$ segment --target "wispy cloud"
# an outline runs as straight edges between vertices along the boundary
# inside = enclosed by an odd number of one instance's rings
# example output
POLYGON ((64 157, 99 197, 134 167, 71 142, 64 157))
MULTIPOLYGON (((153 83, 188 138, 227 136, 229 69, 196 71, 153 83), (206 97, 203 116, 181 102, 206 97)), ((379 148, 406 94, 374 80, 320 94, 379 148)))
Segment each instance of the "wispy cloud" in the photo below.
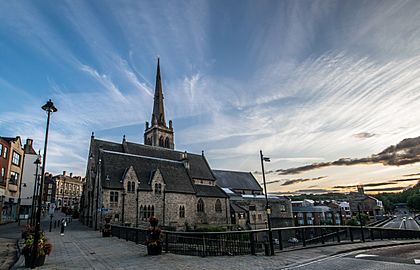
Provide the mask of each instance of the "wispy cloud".
POLYGON ((287 169, 280 169, 276 171, 281 175, 293 174, 297 174, 306 171, 313 170, 319 168, 331 166, 348 166, 360 164, 367 164, 380 163, 386 165, 394 165, 398 166, 408 164, 416 163, 420 161, 420 137, 415 138, 409 138, 405 139, 397 144, 389 147, 379 153, 367 158, 358 158, 356 159, 344 158, 331 162, 316 163, 300 167, 287 169))

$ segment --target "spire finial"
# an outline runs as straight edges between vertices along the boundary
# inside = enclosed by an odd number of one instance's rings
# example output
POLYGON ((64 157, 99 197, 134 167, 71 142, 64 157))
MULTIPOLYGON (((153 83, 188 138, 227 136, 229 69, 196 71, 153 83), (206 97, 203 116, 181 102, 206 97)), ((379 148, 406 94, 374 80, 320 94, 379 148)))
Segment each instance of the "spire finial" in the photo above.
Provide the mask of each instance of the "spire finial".
POLYGON ((162 85, 160 71, 160 59, 158 58, 157 68, 156 75, 156 83, 155 87, 154 104, 153 108, 152 121, 151 120, 152 125, 158 124, 156 125, 161 126, 162 126, 166 127, 166 123, 164 109, 163 98, 162 85))

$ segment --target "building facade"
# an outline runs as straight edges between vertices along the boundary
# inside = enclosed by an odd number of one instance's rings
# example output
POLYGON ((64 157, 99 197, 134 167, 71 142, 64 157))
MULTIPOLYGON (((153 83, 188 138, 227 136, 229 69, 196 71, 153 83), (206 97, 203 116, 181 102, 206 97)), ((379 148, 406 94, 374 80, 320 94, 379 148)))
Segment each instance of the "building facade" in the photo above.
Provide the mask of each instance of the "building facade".
POLYGON ((22 148, 21 140, 19 136, 15 137, 0 137, 0 205, 1 209, 0 218, 0 223, 3 223, 17 220, 18 216, 18 210, 19 188, 21 180, 23 168, 23 162, 24 152, 22 148))
POLYGON ((359 186, 357 192, 350 192, 348 196, 349 203, 352 216, 356 216, 359 210, 368 216, 371 222, 383 219, 384 217, 384 209, 382 201, 379 200, 372 196, 365 194, 363 186, 359 186))
MULTIPOLYGON (((33 140, 28 138, 24 146, 24 157, 22 178, 21 191, 21 199, 20 214, 24 216, 21 218, 29 218, 32 211, 32 205, 34 193, 35 182, 36 166, 35 162, 38 158, 41 160, 40 154, 37 154, 33 148, 33 140)), ((38 170, 38 174, 41 172, 38 170)))
MULTIPOLYGON (((216 180, 216 184, 228 195, 230 200, 231 218, 232 229, 262 229, 267 228, 267 222, 266 199, 262 189, 253 175, 249 172, 218 170, 213 170, 216 180)), ((293 222, 292 208, 290 199, 284 196, 275 196, 268 194, 267 198, 269 206, 271 210, 270 220, 273 228, 292 226, 293 222)))
POLYGON ((47 201, 55 203, 57 208, 68 207, 74 210, 76 209, 79 210, 80 202, 82 195, 84 180, 81 176, 73 176, 73 173, 68 174, 65 170, 61 175, 57 175, 53 177, 51 182, 48 188, 52 190, 46 192, 51 192, 50 198, 46 198, 47 201))
POLYGON ((178 230, 211 225, 226 226, 230 225, 230 217, 229 198, 216 184, 216 179, 203 153, 201 155, 174 150, 174 133, 171 121, 166 125, 163 101, 163 95, 159 61, 158 61, 155 92, 151 126, 147 122, 144 134, 144 144, 139 144, 126 141, 125 135, 121 143, 112 142, 96 139, 93 134, 91 138, 85 185, 83 193, 81 212, 81 218, 84 223, 98 230, 103 224, 105 218, 110 218, 112 223, 126 225, 144 227, 149 226, 148 219, 152 216, 156 216, 162 226, 178 230))

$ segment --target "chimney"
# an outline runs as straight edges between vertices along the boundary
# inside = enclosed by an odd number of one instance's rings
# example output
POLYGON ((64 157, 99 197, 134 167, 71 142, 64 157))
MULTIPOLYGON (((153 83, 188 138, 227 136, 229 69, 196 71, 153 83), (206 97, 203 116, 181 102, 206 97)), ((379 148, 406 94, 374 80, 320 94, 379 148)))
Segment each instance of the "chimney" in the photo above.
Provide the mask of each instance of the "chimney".
POLYGON ((364 195, 364 187, 362 185, 358 185, 357 187, 358 193, 364 195))
POLYGON ((71 171, 70 176, 71 179, 73 174, 73 173, 71 171))
POLYGON ((66 171, 63 171, 63 176, 66 176, 66 171))
POLYGON ((26 147, 32 147, 33 141, 32 139, 28 138, 27 137, 26 143, 26 147))

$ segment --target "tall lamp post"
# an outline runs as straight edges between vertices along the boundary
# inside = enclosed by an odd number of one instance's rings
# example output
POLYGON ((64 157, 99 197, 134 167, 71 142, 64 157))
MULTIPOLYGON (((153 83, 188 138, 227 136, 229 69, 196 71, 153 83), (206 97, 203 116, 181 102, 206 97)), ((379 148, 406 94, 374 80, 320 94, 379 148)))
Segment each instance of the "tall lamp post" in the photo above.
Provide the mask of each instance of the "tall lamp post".
POLYGON ((265 175, 264 166, 264 161, 266 162, 270 162, 270 158, 268 157, 264 157, 262 151, 263 150, 260 150, 260 154, 262 170, 263 180, 264 185, 264 189, 266 204, 266 208, 268 227, 269 241, 270 249, 270 253, 273 257, 274 253, 274 249, 272 232, 270 216, 271 214, 271 209, 269 206, 268 197, 267 192, 265 175))
POLYGON ((33 195, 32 199, 31 212, 31 225, 34 225, 35 207, 35 204, 37 196, 38 177, 38 172, 40 164, 41 164, 40 155, 38 155, 37 158, 34 163, 36 167, 34 185, 33 195))
POLYGON ((43 187, 45 175, 46 161, 47 147, 50 118, 51 113, 56 112, 57 110, 50 98, 50 100, 40 108, 47 112, 47 120, 45 138, 44 147, 42 172, 41 175, 38 200, 38 208, 36 214, 36 221, 34 238, 31 262, 31 267, 32 269, 36 267, 36 261, 38 250, 38 244, 40 237, 40 221, 41 217, 42 197, 43 187))

